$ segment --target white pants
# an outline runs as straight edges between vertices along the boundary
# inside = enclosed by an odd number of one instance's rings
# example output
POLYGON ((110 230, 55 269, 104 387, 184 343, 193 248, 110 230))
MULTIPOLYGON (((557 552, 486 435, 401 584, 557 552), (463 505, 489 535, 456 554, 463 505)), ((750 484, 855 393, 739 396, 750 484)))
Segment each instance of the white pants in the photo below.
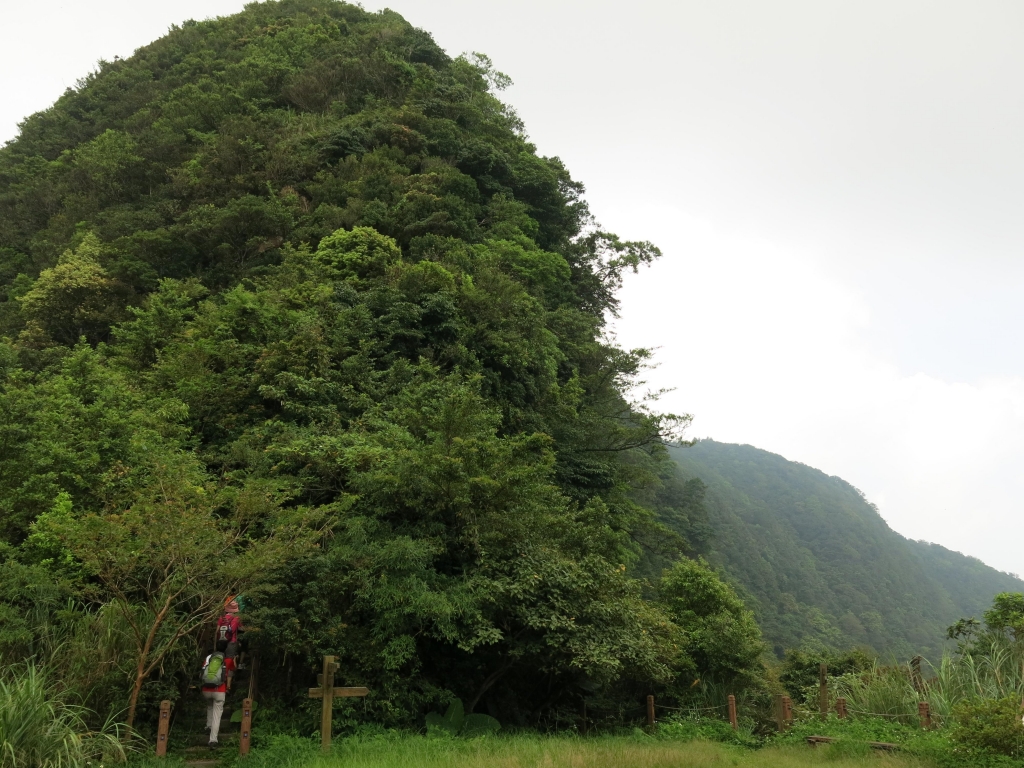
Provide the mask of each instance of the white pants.
POLYGON ((226 696, 225 692, 208 691, 204 690, 202 693, 207 702, 206 724, 210 731, 209 743, 219 743, 219 730, 224 708, 226 696))

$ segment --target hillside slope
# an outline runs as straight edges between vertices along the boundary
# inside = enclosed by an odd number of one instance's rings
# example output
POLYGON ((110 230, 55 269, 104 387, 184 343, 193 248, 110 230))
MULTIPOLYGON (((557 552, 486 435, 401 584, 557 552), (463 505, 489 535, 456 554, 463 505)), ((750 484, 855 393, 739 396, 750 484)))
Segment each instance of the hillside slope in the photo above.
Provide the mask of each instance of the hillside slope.
POLYGON ((713 533, 708 557, 723 568, 748 592, 764 631, 777 652, 811 641, 837 646, 866 644, 881 652, 903 656, 940 649, 947 626, 962 616, 978 616, 999 591, 1024 591, 1024 581, 934 544, 909 540, 892 530, 857 489, 839 478, 754 447, 703 440, 691 448, 674 448, 672 454, 685 478, 699 478, 707 484, 706 506, 713 533))

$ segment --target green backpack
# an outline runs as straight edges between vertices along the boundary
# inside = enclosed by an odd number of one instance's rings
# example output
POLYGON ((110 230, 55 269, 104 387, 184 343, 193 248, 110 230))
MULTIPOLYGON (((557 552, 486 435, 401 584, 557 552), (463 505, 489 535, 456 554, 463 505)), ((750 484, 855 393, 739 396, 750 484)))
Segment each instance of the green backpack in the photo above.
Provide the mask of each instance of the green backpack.
POLYGON ((201 682, 203 687, 217 687, 224 683, 225 665, 225 658, 223 653, 217 652, 211 655, 204 666, 200 676, 201 682))

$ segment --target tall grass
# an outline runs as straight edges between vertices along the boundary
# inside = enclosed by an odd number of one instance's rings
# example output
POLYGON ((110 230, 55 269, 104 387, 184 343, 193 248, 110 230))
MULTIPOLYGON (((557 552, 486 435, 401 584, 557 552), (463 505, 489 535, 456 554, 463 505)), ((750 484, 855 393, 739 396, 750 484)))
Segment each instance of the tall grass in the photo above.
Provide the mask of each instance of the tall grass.
POLYGON ((45 677, 33 663, 6 668, 0 676, 0 768, 82 768, 92 759, 124 760, 126 749, 115 726, 110 724, 97 731, 90 731, 86 723, 86 715, 90 713, 85 708, 68 703, 57 689, 47 684, 45 677))
POLYGON ((1024 642, 1016 642, 1004 637, 993 638, 984 650, 967 651, 961 654, 945 653, 937 667, 924 663, 922 678, 916 686, 909 665, 876 666, 869 672, 837 678, 832 697, 844 696, 853 715, 879 715, 916 723, 919 702, 928 701, 933 717, 940 721, 949 718, 954 707, 961 702, 985 699, 1000 699, 1010 696, 1024 699, 1024 642))

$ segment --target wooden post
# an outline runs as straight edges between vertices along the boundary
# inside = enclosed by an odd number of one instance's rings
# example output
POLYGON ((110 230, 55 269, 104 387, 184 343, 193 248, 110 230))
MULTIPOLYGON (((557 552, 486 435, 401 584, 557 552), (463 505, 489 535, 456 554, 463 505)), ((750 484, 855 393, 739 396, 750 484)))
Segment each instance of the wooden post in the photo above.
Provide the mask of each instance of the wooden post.
POLYGON ((836 708, 837 714, 840 719, 847 719, 846 699, 844 697, 840 697, 837 699, 836 708))
POLYGON ((928 702, 919 702, 919 713, 920 725, 922 729, 930 729, 931 727, 930 707, 928 702))
POLYGON ((783 716, 783 720, 787 728, 793 723, 792 700, 787 694, 782 697, 783 716))
POLYGON ((648 727, 653 728, 655 724, 655 712, 654 695, 648 695, 646 701, 648 727))
POLYGON ((169 718, 171 703, 169 700, 163 700, 160 704, 157 734, 156 751, 155 753, 157 757, 166 757, 167 743, 169 729, 169 718))
POLYGON ((334 656, 324 656, 323 671, 318 677, 319 688, 309 688, 309 698, 322 698, 321 729, 321 737, 322 751, 330 751, 333 701, 334 697, 360 697, 365 696, 370 692, 364 687, 334 687, 334 676, 339 667, 334 656))
POLYGON ((738 729, 736 702, 735 696, 732 694, 728 694, 728 712, 730 724, 734 730, 738 729))
POLYGON ((338 668, 334 656, 324 656, 322 671, 319 681, 321 683, 322 695, 321 732, 322 750, 326 752, 330 750, 332 735, 333 694, 334 682, 334 675, 338 668))
POLYGON ((785 731, 786 723, 785 721, 784 696, 780 694, 775 696, 774 705, 774 715, 777 726, 778 732, 781 733, 785 731))
POLYGON ((821 719, 823 720, 827 719, 828 709, 827 667, 826 663, 822 662, 819 668, 819 708, 821 719))
POLYGON ((251 729, 252 703, 252 698, 245 698, 242 704, 242 716, 240 738, 240 755, 247 755, 250 749, 251 729))

